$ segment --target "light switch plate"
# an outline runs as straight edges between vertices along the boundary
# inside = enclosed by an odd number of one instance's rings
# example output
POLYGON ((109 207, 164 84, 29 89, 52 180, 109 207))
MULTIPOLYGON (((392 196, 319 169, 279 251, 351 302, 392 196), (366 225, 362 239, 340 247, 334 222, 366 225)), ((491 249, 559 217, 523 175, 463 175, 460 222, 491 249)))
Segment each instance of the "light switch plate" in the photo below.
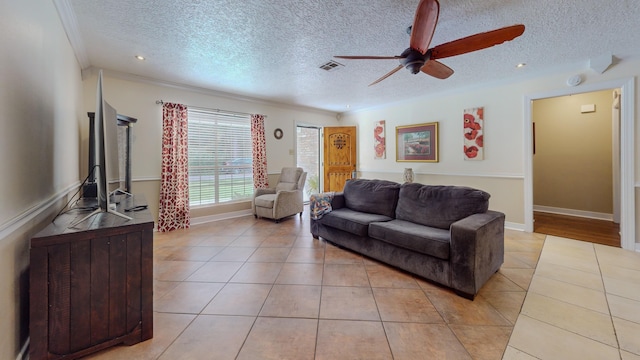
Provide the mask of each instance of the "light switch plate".
POLYGON ((581 106, 581 113, 588 113, 595 112, 595 104, 587 104, 581 106))

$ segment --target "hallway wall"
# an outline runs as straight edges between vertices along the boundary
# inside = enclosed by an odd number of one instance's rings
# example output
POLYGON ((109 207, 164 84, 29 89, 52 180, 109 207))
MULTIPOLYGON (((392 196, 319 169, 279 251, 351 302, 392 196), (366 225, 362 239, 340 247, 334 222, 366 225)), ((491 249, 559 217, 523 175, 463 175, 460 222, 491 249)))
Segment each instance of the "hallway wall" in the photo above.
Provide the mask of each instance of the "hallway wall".
POLYGON ((532 107, 532 117, 535 128, 535 152, 533 156, 533 180, 534 206, 541 210, 550 210, 566 214, 565 209, 578 211, 574 213, 611 220, 613 211, 612 144, 612 107, 613 101, 612 90, 601 91, 535 100, 532 107), (587 104, 595 105, 595 112, 581 113, 581 106, 587 104))

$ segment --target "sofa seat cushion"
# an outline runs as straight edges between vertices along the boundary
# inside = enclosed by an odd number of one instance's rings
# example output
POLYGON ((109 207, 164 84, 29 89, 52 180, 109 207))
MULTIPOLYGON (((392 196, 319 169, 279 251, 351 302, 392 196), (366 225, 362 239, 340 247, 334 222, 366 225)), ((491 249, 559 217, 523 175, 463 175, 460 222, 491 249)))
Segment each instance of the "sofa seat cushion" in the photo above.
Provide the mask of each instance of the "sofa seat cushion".
POLYGON ((387 222, 381 222, 371 223, 369 227, 369 236, 376 239, 410 250, 427 255, 433 256, 445 260, 449 260, 450 248, 450 231, 426 226, 407 221, 395 219, 387 222))
POLYGON ((368 233, 368 227, 371 222, 383 222, 392 220, 392 218, 383 215, 366 213, 356 211, 346 208, 339 208, 341 209, 336 209, 324 215, 320 221, 324 225, 348 232, 355 235, 362 236, 366 236, 368 233))
POLYGON ((269 208, 273 208, 276 196, 276 194, 264 194, 255 198, 254 203, 255 201, 255 206, 260 207, 269 208))

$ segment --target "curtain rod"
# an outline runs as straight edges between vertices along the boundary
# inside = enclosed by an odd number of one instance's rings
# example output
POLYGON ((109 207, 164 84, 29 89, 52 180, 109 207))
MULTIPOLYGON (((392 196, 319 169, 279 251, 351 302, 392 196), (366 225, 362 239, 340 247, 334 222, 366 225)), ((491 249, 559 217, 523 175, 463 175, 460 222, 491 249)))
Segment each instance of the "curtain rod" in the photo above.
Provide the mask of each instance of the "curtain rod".
MULTIPOLYGON (((217 112, 225 114, 234 115, 250 116, 254 114, 225 110, 209 108, 196 106, 186 105, 186 106, 191 108, 204 110, 217 112)), ((163 105, 164 101, 160 99, 161 100, 156 100, 155 103, 159 105, 163 105)), ((266 117, 267 119, 267 115, 263 115, 265 119, 266 117)))

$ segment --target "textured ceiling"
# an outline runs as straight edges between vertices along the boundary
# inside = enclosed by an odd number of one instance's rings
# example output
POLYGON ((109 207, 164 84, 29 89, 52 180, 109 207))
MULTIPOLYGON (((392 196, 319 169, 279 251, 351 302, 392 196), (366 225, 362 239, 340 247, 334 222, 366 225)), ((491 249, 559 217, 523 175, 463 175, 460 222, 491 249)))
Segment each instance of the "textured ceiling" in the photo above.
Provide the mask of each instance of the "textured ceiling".
POLYGON ((418 0, 185 0, 181 1, 161 0, 57 0, 66 4, 69 13, 61 16, 79 58, 83 67, 101 68, 159 80, 277 102, 340 112, 364 108, 480 83, 546 71, 555 66, 579 63, 609 53, 621 60, 640 54, 640 7, 637 0, 440 0, 440 17, 431 46, 501 27, 520 23, 526 26, 525 34, 514 40, 495 47, 441 60, 456 73, 447 80, 434 79, 421 73, 412 76, 406 68, 371 88, 367 85, 398 65, 397 60, 336 60, 333 55, 398 55, 410 44, 406 28, 412 23, 418 0), (346 66, 330 73, 318 67, 331 59, 346 66), (146 56, 146 61, 135 60, 134 55, 146 56), (524 69, 516 69, 515 64, 528 63, 524 69))

